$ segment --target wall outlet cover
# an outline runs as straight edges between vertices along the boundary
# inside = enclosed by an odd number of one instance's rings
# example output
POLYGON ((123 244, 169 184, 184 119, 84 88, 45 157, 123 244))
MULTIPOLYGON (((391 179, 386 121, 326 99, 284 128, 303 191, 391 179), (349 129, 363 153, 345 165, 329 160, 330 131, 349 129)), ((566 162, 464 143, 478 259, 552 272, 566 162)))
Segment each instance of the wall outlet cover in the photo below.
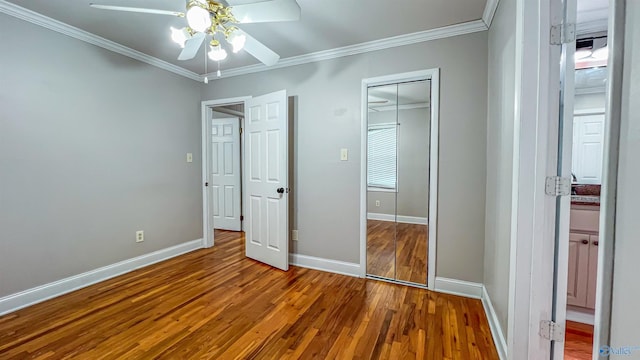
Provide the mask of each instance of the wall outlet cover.
POLYGON ((144 231, 136 231, 136 242, 143 242, 144 240, 144 231))
POLYGON ((293 241, 298 241, 298 230, 292 230, 291 236, 293 241))

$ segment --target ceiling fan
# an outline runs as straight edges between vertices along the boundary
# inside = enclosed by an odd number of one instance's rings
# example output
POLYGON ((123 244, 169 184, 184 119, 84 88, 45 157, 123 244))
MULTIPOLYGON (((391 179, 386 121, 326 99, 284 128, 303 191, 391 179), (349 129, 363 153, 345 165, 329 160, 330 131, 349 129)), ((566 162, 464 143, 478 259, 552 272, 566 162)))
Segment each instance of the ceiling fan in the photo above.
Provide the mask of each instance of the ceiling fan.
POLYGON ((204 41, 210 39, 210 50, 208 54, 209 58, 218 62, 224 60, 227 56, 227 52, 222 46, 220 40, 225 39, 232 47, 234 54, 243 49, 267 66, 275 65, 281 56, 239 28, 237 24, 299 20, 301 11, 299 6, 295 0, 273 0, 230 6, 226 3, 213 0, 186 0, 186 12, 166 10, 104 5, 91 3, 91 7, 99 9, 186 17, 187 26, 179 29, 171 28, 171 38, 183 48, 177 60, 186 60, 193 59, 204 41))

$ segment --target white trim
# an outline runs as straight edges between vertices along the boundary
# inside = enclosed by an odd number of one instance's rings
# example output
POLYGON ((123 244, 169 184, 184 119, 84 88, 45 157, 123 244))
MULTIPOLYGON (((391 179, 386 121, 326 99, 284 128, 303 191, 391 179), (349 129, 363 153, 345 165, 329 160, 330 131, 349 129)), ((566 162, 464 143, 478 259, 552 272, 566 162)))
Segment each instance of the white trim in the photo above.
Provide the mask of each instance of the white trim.
POLYGON ((603 32, 607 32, 608 28, 608 21, 605 17, 605 19, 600 19, 587 22, 579 23, 576 26, 576 31, 578 36, 588 34, 603 32))
POLYGON ((290 265, 339 274, 356 277, 360 277, 361 272, 359 264, 310 256, 290 253, 289 258, 290 265))
POLYGON ((393 193, 397 193, 397 189, 391 189, 378 187, 368 186, 367 191, 370 192, 380 192, 393 193))
POLYGON ((381 50, 424 42, 477 32, 486 31, 488 26, 481 20, 467 22, 424 31, 390 37, 348 46, 326 50, 282 59, 274 65, 270 66, 259 64, 225 70, 223 70, 220 77, 215 76, 215 73, 208 73, 210 81, 215 80, 293 66, 316 62, 381 50))
POLYGON ((428 218, 424 217, 406 216, 390 214, 376 213, 367 213, 367 219, 370 220, 386 221, 411 224, 428 225, 428 218))
POLYGON ((91 285, 135 270, 156 263, 202 248, 202 239, 198 239, 167 248, 109 265, 93 270, 46 284, 29 289, 0 298, 0 316, 44 301, 91 285))
POLYGON ((487 2, 484 11, 483 10, 482 20, 487 28, 487 29, 490 28, 492 22, 496 12, 499 2, 499 0, 487 0, 487 2))
POLYGON ((558 122, 560 47, 550 45, 550 27, 562 23, 562 8, 564 1, 528 0, 516 2, 515 57, 514 128, 511 225, 510 244, 509 297, 507 335, 507 355, 514 359, 551 358, 549 343, 539 336, 537 324, 552 317, 550 305, 553 294, 553 273, 556 203, 556 198, 544 194, 546 176, 556 174, 557 149, 558 122))
POLYGON ((10 16, 20 19, 56 32, 131 58, 176 74, 193 80, 200 81, 204 78, 199 75, 176 65, 167 62, 115 42, 96 35, 27 9, 4 0, 0 0, 0 13, 4 13, 10 16))
POLYGON ((507 360, 507 345, 503 330, 500 324, 486 287, 482 284, 482 301, 483 307, 485 311, 496 349, 501 360, 507 360))
POLYGON ((614 276, 615 245, 619 237, 617 230, 616 218, 617 200, 619 196, 624 196, 623 192, 618 193, 618 175, 619 167, 621 122, 630 120, 630 115, 625 113, 625 100, 629 95, 623 84, 626 80, 624 78, 625 58, 629 50, 625 48, 626 10, 626 0, 613 0, 609 5, 608 44, 610 48, 607 79, 605 135, 603 173, 600 215, 600 237, 608 240, 601 242, 598 257, 595 316, 595 320, 593 348, 596 352, 601 346, 612 343, 611 335, 614 276))
POLYGON ((593 314, 572 309, 567 309, 566 312, 566 320, 590 325, 594 325, 595 315, 593 314))
POLYGON ((598 86, 594 87, 591 87, 575 89, 575 95, 597 94, 604 94, 606 91, 606 86, 598 86))
MULTIPOLYGON (((203 191, 202 195, 203 213, 203 247, 208 248, 214 246, 215 241, 214 237, 213 224, 210 225, 208 188, 203 185, 209 181, 208 177, 209 171, 208 167, 210 150, 210 124, 209 119, 212 119, 212 108, 220 106, 231 105, 241 103, 245 104, 246 100, 253 98, 249 96, 231 98, 201 101, 201 121, 202 137, 201 141, 202 155, 202 179, 203 191)), ((241 133, 241 154, 244 154, 244 133, 241 133)), ((242 188, 245 189, 244 176, 243 178, 242 188)), ((241 127, 243 127, 243 121, 241 118, 241 127)), ((246 209, 244 202, 243 209, 246 209)), ((244 221, 242 224, 244 231, 244 221)))
POLYGON ((387 75, 378 77, 363 79, 361 87, 361 175, 360 198, 360 269, 362 278, 366 276, 366 239, 367 229, 366 225, 367 203, 367 133, 368 127, 367 123, 368 111, 368 87, 409 81, 430 80, 431 86, 431 102, 430 133, 429 200, 429 214, 431 225, 428 230, 428 273, 427 286, 431 289, 435 288, 436 270, 437 220, 438 182, 439 124, 439 80, 440 68, 431 69, 397 74, 387 75))
POLYGON ((370 108, 369 107, 369 112, 378 112, 402 110, 408 110, 424 108, 429 108, 430 104, 427 102, 423 102, 421 103, 408 104, 392 105, 387 105, 378 107, 370 108))
POLYGON ((434 290, 443 293, 461 296, 477 299, 482 299, 482 294, 483 284, 479 283, 455 279, 440 277, 435 277, 435 283, 434 290))
POLYGON ((574 116, 597 115, 605 114, 605 108, 592 108, 588 109, 574 110, 574 116))

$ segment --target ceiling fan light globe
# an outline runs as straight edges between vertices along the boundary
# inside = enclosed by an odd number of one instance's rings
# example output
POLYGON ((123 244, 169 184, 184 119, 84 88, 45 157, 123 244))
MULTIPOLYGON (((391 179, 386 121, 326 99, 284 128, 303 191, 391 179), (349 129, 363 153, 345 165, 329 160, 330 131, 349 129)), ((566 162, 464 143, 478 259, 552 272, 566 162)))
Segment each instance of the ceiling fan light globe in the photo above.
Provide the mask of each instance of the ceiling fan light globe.
POLYGON ((243 49, 246 42, 246 37, 244 34, 240 34, 237 32, 235 32, 231 34, 227 40, 233 47, 233 52, 236 53, 243 49))
POLYGON ((205 32, 211 25, 211 18, 209 12, 205 9, 199 6, 195 5, 187 9, 186 17, 190 28, 197 32, 205 32))
POLYGON ((219 46, 213 47, 212 45, 211 49, 208 54, 209 58, 214 61, 221 61, 227 58, 227 52, 219 46))
POLYGON ((186 41, 191 37, 189 33, 186 28, 177 29, 172 27, 171 28, 171 39, 178 44, 183 48, 184 48, 185 44, 186 41))

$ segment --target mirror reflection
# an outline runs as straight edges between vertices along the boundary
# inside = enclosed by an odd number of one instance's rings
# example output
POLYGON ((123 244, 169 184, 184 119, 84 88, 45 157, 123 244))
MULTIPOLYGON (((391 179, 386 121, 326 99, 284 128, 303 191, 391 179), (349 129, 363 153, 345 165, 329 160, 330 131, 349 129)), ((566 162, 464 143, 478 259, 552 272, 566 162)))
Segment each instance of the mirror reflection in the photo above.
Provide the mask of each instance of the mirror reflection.
POLYGON ((368 88, 367 181, 367 274, 388 279, 425 285, 427 281, 428 228, 430 131, 430 80, 420 81, 372 87, 368 88))

